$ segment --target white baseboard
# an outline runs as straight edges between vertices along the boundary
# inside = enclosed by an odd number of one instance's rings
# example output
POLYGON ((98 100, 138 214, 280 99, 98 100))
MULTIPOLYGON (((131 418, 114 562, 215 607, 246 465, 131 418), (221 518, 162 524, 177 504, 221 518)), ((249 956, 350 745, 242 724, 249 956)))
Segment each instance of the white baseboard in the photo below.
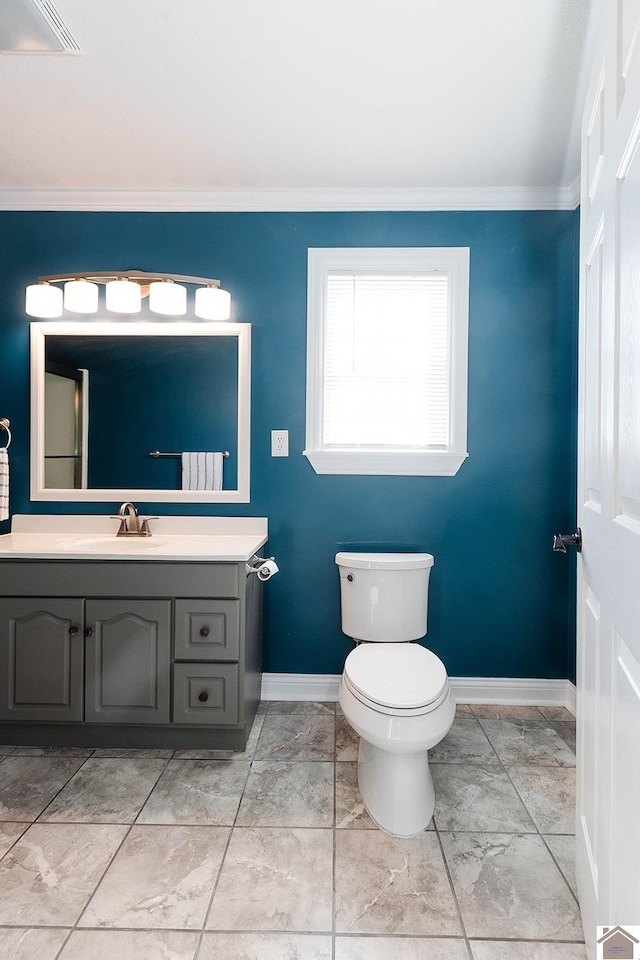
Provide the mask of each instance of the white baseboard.
POLYGON ((313 674, 265 673, 262 678, 261 700, 274 700, 291 701, 298 700, 337 701, 340 679, 340 675, 313 674))
MULTIPOLYGON (((486 678, 450 677, 457 703, 480 703, 508 705, 565 706, 574 716, 576 711, 576 689, 574 684, 567 680, 550 679, 486 678)), ((310 700, 337 701, 341 675, 269 673, 262 676, 262 700, 310 700)))

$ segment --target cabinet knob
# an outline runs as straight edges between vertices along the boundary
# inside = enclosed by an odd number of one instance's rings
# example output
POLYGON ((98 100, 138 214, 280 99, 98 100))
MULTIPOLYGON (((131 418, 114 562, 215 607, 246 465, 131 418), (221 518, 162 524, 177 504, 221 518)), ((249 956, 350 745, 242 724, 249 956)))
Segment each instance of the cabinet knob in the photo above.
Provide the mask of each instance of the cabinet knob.
POLYGON ((69 627, 69 636, 74 637, 78 634, 79 630, 78 626, 73 625, 69 627))
POLYGON ((199 633, 201 637, 205 638, 209 636, 209 629, 207 626, 203 626, 200 630, 199 633))
POLYGON ((209 696, 209 695, 207 691, 202 691, 199 695, 198 697, 199 701, 203 703, 207 701, 209 696))
POLYGON ((93 634, 93 628, 89 626, 84 628, 84 634, 85 638, 90 638, 93 634))

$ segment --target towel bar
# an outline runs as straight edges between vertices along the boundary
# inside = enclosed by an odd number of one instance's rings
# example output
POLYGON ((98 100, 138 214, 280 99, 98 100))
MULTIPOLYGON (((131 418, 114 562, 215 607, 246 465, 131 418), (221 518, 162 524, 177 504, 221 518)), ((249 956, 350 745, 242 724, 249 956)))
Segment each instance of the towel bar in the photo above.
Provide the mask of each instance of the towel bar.
POLYGON ((11 443, 12 437, 10 429, 10 420, 7 418, 0 418, 0 428, 4 429, 7 435, 7 441, 3 448, 0 449, 8 449, 11 443))
MULTIPOLYGON (((161 452, 157 450, 149 452, 149 456, 153 458, 167 457, 178 458, 182 457, 182 453, 172 452, 161 452)), ((222 454, 225 459, 230 457, 229 451, 223 451, 222 454)))

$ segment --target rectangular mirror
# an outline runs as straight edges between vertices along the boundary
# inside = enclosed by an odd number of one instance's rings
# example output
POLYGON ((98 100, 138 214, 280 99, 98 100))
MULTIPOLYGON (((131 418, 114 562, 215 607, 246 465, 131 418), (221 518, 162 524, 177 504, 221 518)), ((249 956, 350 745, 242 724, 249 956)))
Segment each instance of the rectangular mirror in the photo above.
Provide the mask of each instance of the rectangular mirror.
MULTIPOLYGON (((31 326, 31 500, 98 502, 132 500, 195 503, 249 503, 250 467, 250 325, 234 323, 72 322, 33 322, 31 326), (207 458, 206 489, 183 489, 183 453, 224 453, 223 457, 207 458), (208 489, 219 485, 218 472, 222 466, 222 489, 208 489), (215 462, 216 481, 211 480, 211 461, 215 462)), ((203 485, 194 473, 188 487, 203 485)))

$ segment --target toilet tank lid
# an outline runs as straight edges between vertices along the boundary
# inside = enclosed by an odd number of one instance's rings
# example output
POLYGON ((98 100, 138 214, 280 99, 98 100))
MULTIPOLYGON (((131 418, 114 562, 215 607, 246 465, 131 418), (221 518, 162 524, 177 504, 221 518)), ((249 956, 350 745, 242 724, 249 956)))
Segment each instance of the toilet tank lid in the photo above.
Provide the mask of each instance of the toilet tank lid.
POLYGON ((434 558, 431 554, 423 553, 377 553, 355 552, 340 552, 336 554, 335 561, 337 565, 359 569, 377 569, 400 570, 428 568, 434 566, 434 558))

